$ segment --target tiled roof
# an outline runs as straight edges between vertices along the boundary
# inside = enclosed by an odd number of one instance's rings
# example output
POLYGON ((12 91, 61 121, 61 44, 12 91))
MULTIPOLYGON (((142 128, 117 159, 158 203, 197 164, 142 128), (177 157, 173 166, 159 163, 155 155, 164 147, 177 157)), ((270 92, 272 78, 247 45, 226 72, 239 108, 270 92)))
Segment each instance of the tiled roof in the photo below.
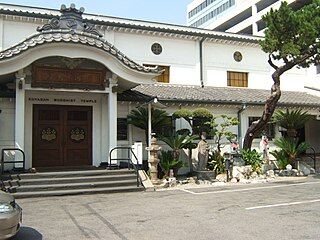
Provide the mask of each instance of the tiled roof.
POLYGON ((92 34, 87 33, 68 30, 58 29, 60 30, 54 30, 44 31, 40 33, 36 34, 13 46, 7 49, 0 52, 0 61, 2 61, 16 56, 38 45, 42 45, 48 43, 58 43, 62 42, 67 43, 75 43, 89 46, 93 46, 102 50, 116 58, 128 67, 134 70, 147 73, 153 73, 160 74, 161 72, 157 68, 153 68, 145 67, 137 63, 129 58, 119 51, 119 50, 102 38, 100 38, 92 34))
MULTIPOLYGON (((271 91, 267 90, 245 88, 225 87, 214 87, 206 86, 203 88, 199 86, 189 86, 166 84, 156 84, 152 85, 140 85, 131 90, 130 90, 125 93, 127 96, 131 94, 130 101, 133 101, 135 93, 143 94, 149 96, 157 97, 160 101, 167 102, 192 102, 196 103, 201 102, 205 103, 226 104, 243 104, 243 103, 255 105, 262 105, 268 97, 271 91)), ((315 96, 305 92, 283 91, 278 105, 287 106, 301 106, 320 107, 320 97, 315 96)))
MULTIPOLYGON (((155 31, 167 33, 173 33, 185 35, 192 35, 202 37, 212 38, 217 39, 225 39, 233 41, 238 41, 245 42, 256 43, 262 38, 260 37, 240 34, 230 33, 221 32, 179 25, 155 22, 123 18, 100 15, 92 14, 83 14, 83 18, 94 24, 98 24, 123 28, 129 28, 150 31, 155 31)), ((0 3, 0 14, 4 14, 22 16, 42 18, 49 19, 60 15, 59 11, 55 9, 42 8, 27 6, 0 3)))

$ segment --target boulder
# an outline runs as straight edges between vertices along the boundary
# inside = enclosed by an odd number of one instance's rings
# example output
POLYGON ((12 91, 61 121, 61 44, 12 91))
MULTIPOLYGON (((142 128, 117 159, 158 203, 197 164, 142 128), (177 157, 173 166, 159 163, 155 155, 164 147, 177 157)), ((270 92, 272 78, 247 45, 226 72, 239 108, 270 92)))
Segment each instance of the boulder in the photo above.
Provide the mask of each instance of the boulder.
POLYGON ((226 173, 221 173, 223 174, 219 174, 216 176, 216 180, 220 182, 226 182, 227 181, 227 177, 226 173))
POLYGON ((230 182, 233 183, 237 183, 239 181, 235 178, 232 178, 230 182))
POLYGON ((291 166, 293 165, 288 164, 286 167, 287 172, 288 171, 291 171, 293 167, 291 166))
POLYGON ((303 175, 307 176, 311 174, 311 169, 310 171, 311 167, 309 165, 303 162, 299 162, 299 170, 300 170, 305 174, 303 175))
POLYGON ((269 170, 266 172, 266 176, 270 178, 275 178, 275 174, 273 170, 269 170))

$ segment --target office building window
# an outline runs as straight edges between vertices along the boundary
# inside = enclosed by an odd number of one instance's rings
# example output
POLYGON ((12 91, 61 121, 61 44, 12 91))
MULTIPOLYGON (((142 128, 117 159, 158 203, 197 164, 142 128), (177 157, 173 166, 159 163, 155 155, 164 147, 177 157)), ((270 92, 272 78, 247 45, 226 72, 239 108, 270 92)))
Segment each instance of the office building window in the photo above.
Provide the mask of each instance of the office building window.
POLYGON ((236 72, 228 71, 227 74, 227 82, 228 86, 237 87, 248 87, 248 73, 242 72, 236 72))

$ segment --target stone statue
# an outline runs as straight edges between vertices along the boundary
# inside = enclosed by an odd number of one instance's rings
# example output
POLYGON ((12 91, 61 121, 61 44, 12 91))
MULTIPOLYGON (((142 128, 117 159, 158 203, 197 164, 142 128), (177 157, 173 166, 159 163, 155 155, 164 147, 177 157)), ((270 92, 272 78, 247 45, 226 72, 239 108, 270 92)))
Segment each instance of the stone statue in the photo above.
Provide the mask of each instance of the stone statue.
POLYGON ((262 138, 260 142, 260 151, 261 151, 263 155, 263 159, 268 163, 269 163, 269 142, 267 136, 263 135, 265 136, 262 136, 262 138))
POLYGON ((206 134, 207 133, 203 132, 201 134, 201 139, 198 144, 197 148, 198 152, 198 161, 197 170, 200 171, 205 170, 208 162, 209 152, 209 146, 206 140, 206 134))

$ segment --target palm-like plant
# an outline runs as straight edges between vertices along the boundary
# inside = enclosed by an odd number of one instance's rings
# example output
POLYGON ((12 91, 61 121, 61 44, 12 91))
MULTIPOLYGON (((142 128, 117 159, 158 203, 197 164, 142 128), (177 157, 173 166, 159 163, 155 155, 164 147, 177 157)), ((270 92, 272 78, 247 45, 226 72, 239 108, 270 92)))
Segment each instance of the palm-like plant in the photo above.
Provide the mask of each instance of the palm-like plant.
POLYGON ((298 144, 298 141, 291 138, 280 138, 275 141, 275 145, 281 149, 288 157, 290 162, 290 164, 294 164, 297 157, 308 149, 310 146, 308 143, 304 142, 298 144))
MULTIPOLYGON (((128 124, 131 124, 145 131, 145 133, 147 144, 148 142, 148 109, 146 108, 140 107, 137 109, 132 110, 130 114, 128 116, 128 124)), ((152 131, 156 133, 160 133, 161 129, 166 126, 170 126, 171 122, 166 111, 152 108, 151 113, 151 119, 152 131)))
POLYGON ((183 166, 183 162, 180 160, 174 158, 173 155, 172 151, 166 151, 162 150, 159 156, 161 167, 163 168, 165 176, 169 176, 170 169, 173 169, 174 173, 176 174, 181 167, 183 166))
POLYGON ((300 109, 289 111, 287 108, 286 111, 279 110, 275 112, 274 116, 273 117, 272 122, 275 123, 284 128, 287 129, 287 133, 289 137, 296 137, 296 130, 304 127, 306 123, 310 120, 312 116, 311 115, 307 113, 307 111, 304 112, 300 109))
POLYGON ((173 158, 175 159, 179 159, 181 149, 187 149, 192 148, 194 144, 193 142, 196 138, 197 140, 197 136, 191 135, 193 136, 187 135, 180 135, 176 134, 168 137, 162 136, 159 137, 159 141, 160 140, 164 142, 172 149, 173 153, 173 158))

